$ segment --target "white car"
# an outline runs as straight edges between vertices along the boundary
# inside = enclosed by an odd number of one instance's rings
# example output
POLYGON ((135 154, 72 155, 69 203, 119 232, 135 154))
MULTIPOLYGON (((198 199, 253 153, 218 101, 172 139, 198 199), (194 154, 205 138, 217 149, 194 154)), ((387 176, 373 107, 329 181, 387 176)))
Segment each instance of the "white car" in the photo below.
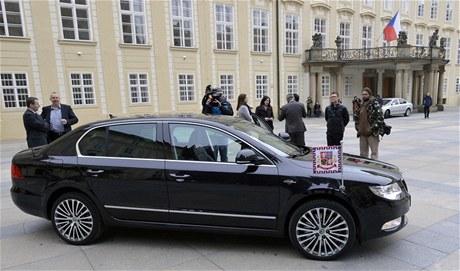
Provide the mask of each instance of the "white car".
POLYGON ((383 98, 382 109, 385 118, 388 118, 395 115, 399 115, 410 116, 411 113, 413 109, 413 104, 401 98, 383 98))

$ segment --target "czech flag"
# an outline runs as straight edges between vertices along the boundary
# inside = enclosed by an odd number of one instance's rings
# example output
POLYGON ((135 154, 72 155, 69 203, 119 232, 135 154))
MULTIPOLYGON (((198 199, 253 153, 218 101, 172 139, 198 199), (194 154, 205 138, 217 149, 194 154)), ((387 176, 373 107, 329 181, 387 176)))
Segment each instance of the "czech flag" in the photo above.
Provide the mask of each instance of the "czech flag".
POLYGON ((401 31, 400 19, 399 10, 392 19, 384 29, 384 32, 385 38, 387 42, 391 42, 393 40, 397 40, 399 32, 401 31))

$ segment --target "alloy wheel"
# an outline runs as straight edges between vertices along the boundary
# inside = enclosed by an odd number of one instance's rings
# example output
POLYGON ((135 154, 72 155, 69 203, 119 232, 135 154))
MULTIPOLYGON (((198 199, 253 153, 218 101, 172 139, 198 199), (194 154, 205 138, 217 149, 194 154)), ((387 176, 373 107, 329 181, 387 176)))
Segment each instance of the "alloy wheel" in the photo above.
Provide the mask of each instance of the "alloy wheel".
POLYGON ((84 203, 76 199, 67 199, 60 202, 56 207, 54 213, 54 223, 57 231, 65 238, 70 241, 76 242, 84 240, 90 236, 93 231, 94 225, 94 220, 90 210, 84 203))

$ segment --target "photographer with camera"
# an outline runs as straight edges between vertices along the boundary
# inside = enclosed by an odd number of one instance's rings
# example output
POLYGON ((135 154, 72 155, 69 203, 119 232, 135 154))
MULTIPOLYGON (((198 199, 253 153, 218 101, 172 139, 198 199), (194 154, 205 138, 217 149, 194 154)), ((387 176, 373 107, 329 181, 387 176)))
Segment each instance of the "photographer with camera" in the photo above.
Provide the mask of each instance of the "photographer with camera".
POLYGON ((231 105, 223 95, 223 94, 220 88, 212 88, 210 92, 206 94, 208 95, 207 96, 203 98, 203 103, 204 101, 202 113, 206 114, 219 115, 228 115, 232 116, 233 114, 233 110, 231 105))

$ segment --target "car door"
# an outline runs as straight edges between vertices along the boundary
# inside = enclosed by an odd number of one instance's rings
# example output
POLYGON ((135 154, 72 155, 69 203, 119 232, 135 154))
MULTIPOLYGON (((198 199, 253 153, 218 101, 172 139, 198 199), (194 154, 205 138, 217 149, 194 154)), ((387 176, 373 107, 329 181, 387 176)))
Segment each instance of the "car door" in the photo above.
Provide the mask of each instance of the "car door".
POLYGON ((171 141, 171 149, 165 163, 166 174, 170 203, 170 214, 171 222, 185 224, 272 229, 276 228, 276 221, 278 210, 278 169, 268 159, 260 165, 244 165, 236 164, 235 157, 242 148, 253 148, 239 139, 221 130, 212 127, 185 123, 169 123, 163 130, 168 133, 171 141))
POLYGON ((399 100, 400 108, 400 113, 403 114, 404 114, 406 109, 407 109, 408 105, 406 100, 399 98, 401 99, 397 99, 399 100))
POLYGON ((399 102, 398 99, 393 99, 391 102, 391 113, 392 115, 399 114, 400 114, 399 102))
POLYGON ((78 143, 79 149, 78 163, 83 177, 95 195, 105 207, 109 214, 119 219, 123 219, 143 221, 158 221, 162 222, 169 221, 166 182, 164 176, 164 151, 161 136, 161 125, 154 123, 130 123, 97 128, 87 133, 78 143))

